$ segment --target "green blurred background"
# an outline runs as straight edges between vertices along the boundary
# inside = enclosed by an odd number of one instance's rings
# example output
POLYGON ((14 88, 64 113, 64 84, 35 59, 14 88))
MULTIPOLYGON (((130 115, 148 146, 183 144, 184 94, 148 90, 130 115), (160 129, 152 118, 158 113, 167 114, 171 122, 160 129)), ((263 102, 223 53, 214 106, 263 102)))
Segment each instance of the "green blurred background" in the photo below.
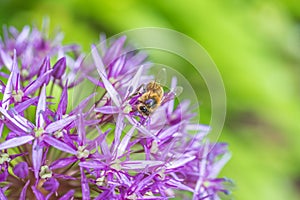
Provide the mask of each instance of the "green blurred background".
MULTIPOLYGON (((233 156, 222 172, 222 175, 233 179, 236 185, 232 195, 234 199, 243 200, 289 200, 300 199, 300 97, 300 8, 298 0, 218 0, 214 1, 190 0, 185 1, 173 0, 154 1, 126 0, 121 1, 77 0, 48 0, 42 1, 0 0, 0 24, 13 25, 19 28, 27 24, 35 24, 40 25, 44 16, 50 16, 51 28, 60 27, 65 34, 65 43, 75 42, 81 44, 87 52, 91 43, 98 41, 100 31, 110 36, 129 29, 149 26, 170 28, 181 32, 195 39, 206 49, 218 67, 223 78, 226 89, 228 102, 226 123, 220 141, 228 142, 233 156)), ((209 105, 203 96, 203 121, 207 122, 209 105)), ((198 81, 192 80, 194 85, 198 81)))

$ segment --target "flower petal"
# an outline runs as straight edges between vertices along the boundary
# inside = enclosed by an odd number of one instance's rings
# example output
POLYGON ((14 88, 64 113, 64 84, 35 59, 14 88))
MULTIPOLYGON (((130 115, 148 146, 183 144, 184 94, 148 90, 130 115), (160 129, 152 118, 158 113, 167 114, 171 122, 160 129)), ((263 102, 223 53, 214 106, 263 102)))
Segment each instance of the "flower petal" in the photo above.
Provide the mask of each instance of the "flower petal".
POLYGON ((198 179, 195 186, 195 191, 193 195, 193 199, 196 199, 198 194, 204 193, 203 192, 203 188, 201 186, 203 183, 204 177, 205 179, 205 175, 207 164, 207 159, 209 148, 209 146, 207 142, 205 145, 204 143, 203 157, 199 162, 199 174, 198 179))
POLYGON ((72 189, 70 190, 65 194, 61 197, 60 196, 59 200, 67 200, 74 199, 72 197, 74 196, 75 192, 76 191, 72 189))
POLYGON ((78 116, 76 115, 72 115, 57 121, 55 121, 47 126, 46 125, 45 132, 48 133, 52 133, 63 128, 78 118, 78 116))
MULTIPOLYGON (((24 118, 20 115, 15 115, 12 117, 6 110, 1 107, 0 108, 0 114, 4 116, 9 122, 6 122, 6 125, 11 125, 17 128, 22 131, 27 132, 25 133, 30 133, 32 131, 33 127, 33 124, 32 126, 31 122, 24 118)), ((14 112, 13 114, 15 114, 14 112)))
POLYGON ((168 180, 168 184, 172 185, 172 186, 177 188, 181 190, 185 190, 187 191, 194 192, 194 190, 186 185, 185 185, 180 182, 173 179, 169 179, 171 180, 168 180))
POLYGON ((85 77, 95 85, 100 87, 105 88, 102 82, 99 80, 95 78, 90 76, 87 76, 85 77))
POLYGON ((80 114, 78 122, 77 131, 78 129, 78 138, 77 140, 79 146, 80 144, 80 146, 84 144, 85 144, 86 138, 85 127, 84 120, 82 114, 80 114))
POLYGON ((1 187, 0 190, 0 199, 3 200, 7 200, 7 197, 5 195, 3 190, 2 189, 1 187))
POLYGON ((45 199, 43 195, 35 186, 31 186, 31 188, 34 194, 36 199, 39 200, 45 200, 45 199))
POLYGON ((151 131, 147 129, 143 126, 140 125, 139 122, 133 120, 130 116, 127 115, 125 116, 127 120, 143 134, 152 138, 158 141, 159 139, 152 133, 151 132, 151 131))
POLYGON ((90 198, 90 191, 87 178, 86 178, 84 170, 81 166, 80 168, 81 175, 81 179, 82 195, 82 200, 89 200, 90 198))
POLYGON ((94 161, 92 160, 90 161, 84 161, 79 163, 79 166, 84 168, 91 169, 103 169, 108 165, 106 165, 103 163, 99 161, 94 160, 94 161))
POLYGON ((125 98, 126 98, 131 94, 133 93, 131 92, 136 92, 134 91, 138 88, 140 79, 143 71, 144 70, 144 66, 142 64, 138 69, 136 73, 132 79, 130 83, 126 92, 125 98))
POLYGON ((190 157, 182 158, 181 158, 177 160, 171 162, 167 164, 167 169, 171 169, 178 168, 183 166, 187 163, 195 159, 197 157, 195 156, 188 156, 190 157))
POLYGON ((112 45, 110 47, 105 54, 104 59, 103 59, 107 65, 110 65, 113 60, 117 58, 121 55, 122 51, 122 48, 126 40, 126 36, 123 36, 114 41, 112 45))
POLYGON ((177 124, 172 126, 171 126, 157 136, 160 140, 162 140, 169 137, 170 136, 171 136, 178 131, 178 130, 182 124, 177 124))
POLYGON ((53 71, 52 76, 57 79, 61 78, 61 77, 64 73, 66 69, 66 57, 63 57, 61 58, 55 63, 53 67, 53 71))
POLYGON ((56 192, 59 186, 59 182, 54 178, 50 178, 46 180, 47 181, 43 183, 42 187, 48 191, 51 192, 56 192))
MULTIPOLYGON (((51 66, 50 68, 50 60, 49 56, 46 56, 42 64, 39 69, 38 76, 41 76, 45 73, 50 70, 51 66)), ((48 75, 45 81, 45 84, 48 85, 50 79, 50 75, 49 77, 48 75)))
MULTIPOLYGON (((57 109, 57 113, 59 117, 63 116, 62 115, 66 114, 66 112, 68 104, 68 86, 67 88, 68 83, 66 83, 65 87, 63 89, 59 103, 57 109)), ((62 118, 60 118, 58 118, 60 119, 62 118)))
POLYGON ((52 170, 54 169, 63 168, 77 161, 77 158, 75 156, 71 156, 73 157, 61 158, 55 161, 50 165, 50 169, 52 170))
POLYGON ((0 182, 4 182, 7 181, 7 178, 9 174, 8 169, 4 167, 4 170, 2 167, 2 170, 0 174, 0 182))
POLYGON ((21 162, 17 164, 13 169, 14 174, 18 177, 23 179, 27 177, 28 175, 28 164, 25 162, 21 162))
POLYGON ((11 73, 8 79, 7 84, 4 91, 2 105, 3 108, 8 109, 10 102, 10 100, 13 89, 19 89, 19 86, 15 85, 18 83, 18 76, 19 72, 17 64, 16 54, 16 50, 14 50, 14 56, 12 61, 11 72, 11 73), (12 88, 15 86, 17 88, 12 88))
POLYGON ((26 96, 34 92, 38 89, 45 83, 46 83, 46 79, 49 77, 53 70, 51 70, 53 69, 49 70, 44 73, 40 76, 34 81, 29 84, 25 89, 24 87, 24 95, 26 95, 26 96))
POLYGON ((125 161, 121 163, 121 168, 125 170, 126 170, 143 169, 147 167, 153 167, 162 165, 165 163, 162 161, 146 160, 135 160, 133 161, 125 161))
POLYGON ((0 123, 0 138, 2 138, 2 134, 4 126, 4 124, 1 120, 0 123))
POLYGON ((97 108, 93 109, 97 112, 99 112, 105 114, 115 114, 119 112, 120 112, 120 108, 115 106, 103 106, 99 108, 97 108))
POLYGON ((124 153, 131 138, 133 133, 134 133, 135 127, 132 127, 126 134, 123 138, 119 145, 117 149, 117 155, 116 157, 118 158, 120 156, 124 153))
POLYGON ((116 155, 116 151, 119 145, 122 132, 124 130, 125 124, 123 123, 124 119, 124 115, 123 114, 119 114, 117 118, 116 125, 115 129, 114 140, 111 147, 113 154, 114 155, 116 155))
POLYGON ((231 154, 230 153, 226 153, 220 160, 216 161, 216 163, 214 163, 214 165, 211 170, 211 172, 209 176, 211 178, 216 178, 218 174, 219 174, 221 170, 224 166, 229 160, 231 158, 231 154))
POLYGON ((43 115, 46 109, 46 85, 44 84, 40 93, 39 100, 37 105, 36 114, 36 126, 39 128, 44 128, 44 123, 45 121, 43 115))
POLYGON ((23 30, 19 34, 16 40, 16 46, 19 46, 23 44, 28 37, 30 32, 30 27, 28 26, 24 26, 23 30))
POLYGON ((97 125, 96 128, 100 136, 101 135, 103 135, 103 138, 99 146, 100 146, 101 150, 103 155, 107 157, 111 157, 111 153, 109 149, 109 147, 106 141, 106 137, 107 135, 110 131, 110 129, 104 133, 102 134, 102 133, 99 127, 97 125))
MULTIPOLYGON (((27 189, 30 183, 30 180, 28 180, 25 185, 22 189, 19 199, 20 200, 26 200, 26 195, 27 189)), ((2 199, 1 197, 0 199, 2 199)))
POLYGON ((93 59, 97 68, 98 73, 103 75, 103 76, 107 77, 107 76, 104 64, 98 52, 97 47, 93 45, 91 48, 92 49, 92 53, 93 59))
POLYGON ((109 76, 112 77, 116 78, 120 76, 120 73, 125 65, 126 61, 126 54, 124 54, 122 55, 115 60, 110 64, 109 65, 111 70, 110 71, 109 76))
POLYGON ((21 113, 25 110, 30 106, 36 104, 34 103, 38 102, 38 97, 35 97, 31 98, 22 102, 17 104, 14 108, 14 109, 17 113, 21 113))
POLYGON ((0 55, 4 64, 7 68, 10 72, 12 68, 13 59, 7 54, 7 53, 2 50, 2 47, 0 50, 0 55))
POLYGON ((42 161, 43 150, 43 146, 42 148, 38 143, 40 143, 36 140, 38 139, 34 140, 32 147, 32 161, 34 172, 35 178, 38 179, 39 177, 39 173, 42 161))
POLYGON ((29 142, 33 140, 34 138, 33 136, 29 135, 25 136, 22 136, 13 138, 4 142, 0 144, 0 150, 8 149, 11 148, 15 147, 20 146, 29 142))
POLYGON ((45 142, 50 145, 62 151, 75 155, 77 154, 77 151, 73 149, 73 148, 69 146, 65 143, 58 140, 50 136, 46 135, 44 135, 43 138, 44 142, 45 142))
POLYGON ((113 86, 107 78, 107 75, 101 58, 99 55, 96 47, 93 47, 92 50, 92 55, 97 69, 98 73, 100 76, 106 89, 106 90, 110 96, 112 100, 115 104, 116 106, 120 106, 121 104, 121 100, 120 96, 113 86))

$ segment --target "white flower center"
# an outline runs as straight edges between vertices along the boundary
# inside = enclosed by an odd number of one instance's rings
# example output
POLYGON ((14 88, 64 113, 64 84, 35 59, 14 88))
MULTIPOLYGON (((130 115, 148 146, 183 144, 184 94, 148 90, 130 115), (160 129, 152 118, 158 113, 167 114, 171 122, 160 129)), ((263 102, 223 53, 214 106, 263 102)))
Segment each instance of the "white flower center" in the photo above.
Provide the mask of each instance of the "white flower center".
POLYGON ((0 164, 2 164, 6 162, 10 162, 12 160, 9 158, 9 154, 5 153, 1 153, 0 156, 0 164))
POLYGON ((150 150, 150 151, 152 154, 156 154, 159 150, 157 142, 154 140, 152 143, 150 150))
POLYGON ((136 194, 132 194, 129 196, 127 196, 127 199, 134 200, 138 199, 137 198, 137 195, 136 194))
POLYGON ((64 128, 63 130, 56 131, 53 135, 58 139, 63 137, 63 134, 67 132, 64 128))
POLYGON ((26 69, 22 69, 21 72, 22 77, 27 77, 29 75, 29 71, 26 69))
POLYGON ((36 128, 34 129, 35 135, 35 137, 40 137, 44 132, 44 130, 41 126, 40 128, 36 128))
POLYGON ((15 91, 17 90, 13 90, 12 94, 12 98, 13 97, 15 102, 21 102, 22 101, 22 97, 24 96, 24 94, 22 90, 15 91))
POLYGON ((39 176, 44 179, 49 178, 53 177, 52 176, 52 172, 48 166, 46 165, 43 166, 42 165, 40 171, 39 176))
POLYGON ((103 176, 104 177, 97 178, 96 181, 96 185, 99 186, 103 186, 105 182, 105 177, 103 176))
POLYGON ((83 158, 87 158, 88 157, 90 152, 86 149, 85 150, 85 146, 79 146, 77 152, 77 158, 79 159, 83 158))
POLYGON ((123 111, 126 115, 127 114, 131 112, 132 110, 132 109, 131 105, 127 104, 124 108, 123 111))

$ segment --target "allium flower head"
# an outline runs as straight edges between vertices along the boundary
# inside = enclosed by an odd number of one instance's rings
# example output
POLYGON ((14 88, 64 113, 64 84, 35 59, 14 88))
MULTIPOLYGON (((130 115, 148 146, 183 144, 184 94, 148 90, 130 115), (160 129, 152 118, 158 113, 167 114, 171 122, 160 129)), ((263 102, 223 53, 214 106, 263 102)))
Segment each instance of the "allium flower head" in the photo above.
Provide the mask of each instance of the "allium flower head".
MULTIPOLYGON (((61 45, 62 36, 58 34, 52 39, 46 38, 44 32, 26 26, 20 31, 12 27, 4 28, 4 35, 0 43, 0 90, 1 94, 0 107, 0 183, 0 199, 111 199, 168 199, 176 197, 184 199, 219 199, 219 193, 229 194, 224 185, 228 180, 217 176, 230 157, 226 144, 220 143, 214 144, 205 139, 209 131, 209 126, 194 123, 192 119, 197 115, 191 111, 188 99, 175 104, 177 80, 174 76, 170 85, 161 85, 165 90, 158 108, 148 116, 143 115, 136 107, 146 89, 139 91, 140 86, 154 80, 154 76, 147 73, 152 64, 146 60, 147 56, 127 45, 125 35, 109 43, 103 36, 98 46, 92 45, 90 59, 85 58, 78 45, 61 45), (72 107, 70 100, 70 91, 83 84, 86 79, 97 89, 78 103, 76 107, 72 107)), ((155 104, 154 100, 150 100, 148 104, 155 104)))

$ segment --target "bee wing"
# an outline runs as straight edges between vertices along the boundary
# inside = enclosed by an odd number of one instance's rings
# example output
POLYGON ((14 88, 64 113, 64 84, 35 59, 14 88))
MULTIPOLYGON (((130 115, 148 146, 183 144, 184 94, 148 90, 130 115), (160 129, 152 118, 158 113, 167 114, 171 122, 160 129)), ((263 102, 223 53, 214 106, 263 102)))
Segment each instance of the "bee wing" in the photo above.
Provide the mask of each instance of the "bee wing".
POLYGON ((162 101, 162 105, 163 104, 175 98, 176 97, 177 97, 182 93, 183 89, 184 88, 180 86, 176 86, 176 87, 170 90, 171 91, 167 93, 164 97, 162 101))
POLYGON ((179 96, 182 92, 183 91, 183 87, 179 86, 176 86, 175 88, 170 91, 176 96, 179 96))
POLYGON ((162 69, 161 68, 157 74, 156 79, 155 77, 155 82, 159 83, 160 85, 164 85, 166 84, 167 76, 166 70, 167 69, 163 68, 162 69))

